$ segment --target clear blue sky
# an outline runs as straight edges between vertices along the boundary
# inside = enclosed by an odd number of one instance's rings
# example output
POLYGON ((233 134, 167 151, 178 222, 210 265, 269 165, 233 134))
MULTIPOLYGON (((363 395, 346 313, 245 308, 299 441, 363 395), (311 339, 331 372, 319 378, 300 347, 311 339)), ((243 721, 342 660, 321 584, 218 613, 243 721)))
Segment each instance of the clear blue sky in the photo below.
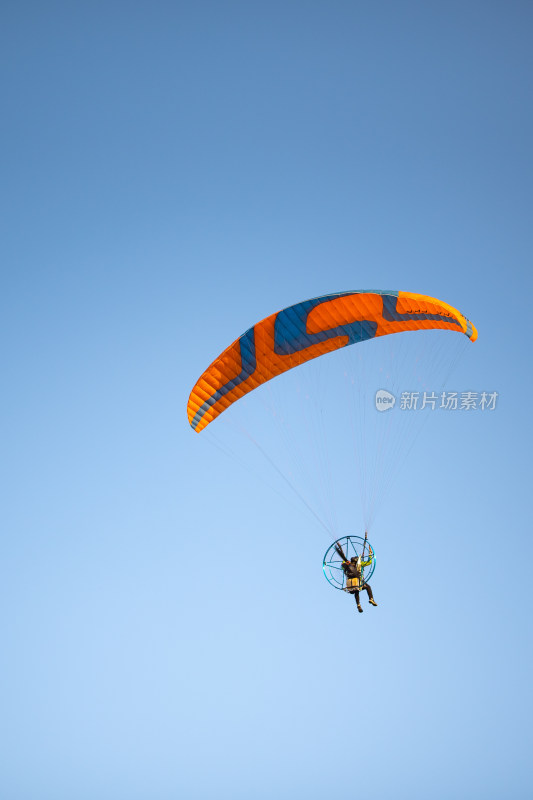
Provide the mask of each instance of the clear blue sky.
POLYGON ((4 2, 0 8, 2 353, 0 606, 2 639, 0 695, 0 794, 9 800, 121 800, 316 798, 529 798, 532 794, 531 408, 532 160, 533 6, 527 2, 86 2, 4 2), (323 293, 358 288, 404 289, 440 297, 457 306, 479 326, 479 341, 469 348, 456 375, 458 389, 499 391, 501 400, 494 414, 448 417, 436 427, 437 448, 422 439, 374 528, 380 560, 372 583, 380 606, 357 616, 351 601, 326 585, 320 567, 327 540, 319 526, 193 432, 186 422, 185 404, 194 381, 216 354, 254 322, 279 308, 323 293), (405 550, 413 551, 405 578, 405 550))

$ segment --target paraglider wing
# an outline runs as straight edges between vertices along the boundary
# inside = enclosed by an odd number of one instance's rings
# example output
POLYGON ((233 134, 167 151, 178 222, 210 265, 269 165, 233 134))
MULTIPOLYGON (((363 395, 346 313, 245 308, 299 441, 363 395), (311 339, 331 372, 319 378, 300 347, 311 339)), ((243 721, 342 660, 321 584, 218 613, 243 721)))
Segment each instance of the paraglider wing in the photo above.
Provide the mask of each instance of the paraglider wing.
POLYGON ((455 308, 437 299, 409 292, 372 290, 344 292, 322 296, 293 305, 267 317, 250 328, 217 357, 199 379, 190 394, 187 411, 190 425, 198 433, 234 402, 260 385, 288 370, 324 354, 348 345, 385 335, 418 329, 447 329, 461 332, 473 341, 477 338, 477 331, 470 321, 455 308))

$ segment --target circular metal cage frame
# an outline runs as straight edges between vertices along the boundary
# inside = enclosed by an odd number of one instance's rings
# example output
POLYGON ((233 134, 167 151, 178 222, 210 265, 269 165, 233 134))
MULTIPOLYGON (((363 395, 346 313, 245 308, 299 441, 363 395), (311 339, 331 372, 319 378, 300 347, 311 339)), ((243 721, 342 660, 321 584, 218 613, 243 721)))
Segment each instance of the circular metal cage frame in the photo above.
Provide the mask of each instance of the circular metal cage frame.
POLYGON ((334 588, 346 591, 346 583, 347 579, 342 566, 342 560, 336 551, 335 546, 339 543, 348 560, 353 557, 359 557, 364 555, 363 560, 368 560, 369 556, 373 557, 370 565, 362 569, 362 582, 368 582, 372 576, 375 570, 376 562, 375 552, 369 541, 363 537, 350 535, 341 538, 332 543, 324 555, 323 564, 323 571, 325 576, 328 581, 334 588))

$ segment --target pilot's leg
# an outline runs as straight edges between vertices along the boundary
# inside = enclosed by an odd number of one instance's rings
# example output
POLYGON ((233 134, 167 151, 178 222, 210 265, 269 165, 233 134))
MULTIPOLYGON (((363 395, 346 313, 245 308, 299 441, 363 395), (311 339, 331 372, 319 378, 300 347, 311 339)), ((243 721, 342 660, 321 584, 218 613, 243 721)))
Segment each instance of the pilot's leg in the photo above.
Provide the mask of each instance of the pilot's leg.
POLYGON ((372 605, 377 606, 377 604, 374 599, 373 597, 372 590, 369 584, 365 583, 362 588, 366 590, 368 595, 369 601, 372 605))

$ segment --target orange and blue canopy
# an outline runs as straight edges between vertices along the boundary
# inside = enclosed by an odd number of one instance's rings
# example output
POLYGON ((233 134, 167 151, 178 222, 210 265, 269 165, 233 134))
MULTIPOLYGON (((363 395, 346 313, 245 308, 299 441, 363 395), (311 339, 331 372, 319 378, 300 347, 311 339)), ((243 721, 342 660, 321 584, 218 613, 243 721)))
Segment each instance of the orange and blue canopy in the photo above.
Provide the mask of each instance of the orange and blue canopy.
POLYGON ((272 314, 254 325, 237 339, 217 357, 199 378, 190 395, 187 409, 190 425, 198 433, 238 399, 264 383, 286 371, 317 357, 346 346, 382 336, 408 331, 428 329, 445 329, 462 333, 472 341, 477 339, 477 331, 471 322, 455 308, 437 299, 409 292, 372 290, 340 292, 304 301, 272 314))

